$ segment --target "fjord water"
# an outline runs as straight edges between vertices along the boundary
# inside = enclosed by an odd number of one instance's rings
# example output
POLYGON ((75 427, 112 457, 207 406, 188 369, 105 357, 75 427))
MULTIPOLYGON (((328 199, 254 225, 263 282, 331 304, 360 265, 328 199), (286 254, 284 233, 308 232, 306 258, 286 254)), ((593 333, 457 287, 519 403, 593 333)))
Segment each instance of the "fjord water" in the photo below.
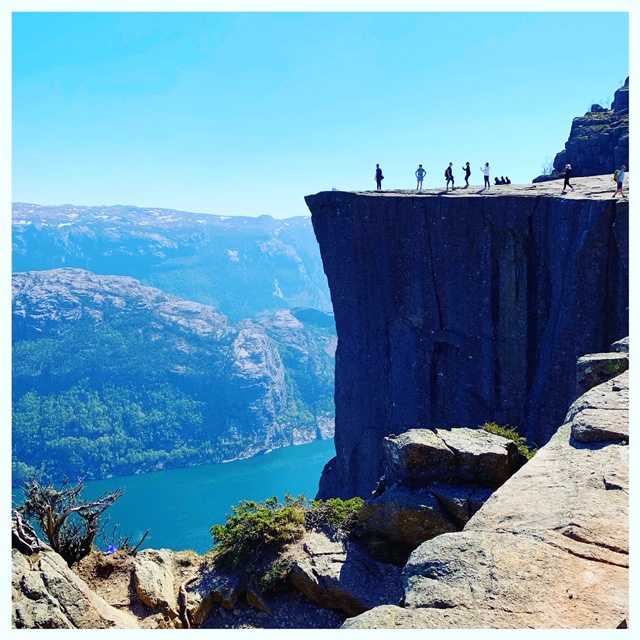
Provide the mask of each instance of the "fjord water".
MULTIPOLYGON (((136 544, 147 529, 151 531, 140 548, 183 550, 190 549, 202 554, 212 549, 211 525, 224 523, 232 505, 237 505, 240 500, 262 501, 275 495, 282 501, 287 493, 293 496, 303 494, 310 499, 315 498, 323 466, 335 455, 334 440, 315 440, 308 444, 282 448, 257 457, 223 464, 212 464, 95 481, 86 481, 83 495, 88 499, 95 499, 105 492, 114 490, 118 487, 124 488, 124 495, 105 512, 104 518, 110 517, 106 530, 110 532, 115 524, 120 525, 119 534, 123 536, 132 535, 132 542, 136 544)), ((14 501, 20 501, 23 495, 18 489, 13 495, 14 501)), ((97 540, 100 547, 103 540, 97 540)))

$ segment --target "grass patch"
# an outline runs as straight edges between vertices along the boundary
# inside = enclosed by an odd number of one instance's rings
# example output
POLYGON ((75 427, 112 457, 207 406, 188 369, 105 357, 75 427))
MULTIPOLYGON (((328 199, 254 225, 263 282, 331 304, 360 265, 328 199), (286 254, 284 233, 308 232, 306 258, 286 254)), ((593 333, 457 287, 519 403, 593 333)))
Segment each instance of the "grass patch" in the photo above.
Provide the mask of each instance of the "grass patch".
POLYGON ((531 447, 526 444, 526 439, 519 434, 516 429, 509 426, 501 426, 493 422, 489 423, 485 423, 482 427, 482 429, 490 433, 509 439, 516 443, 519 453, 529 460, 534 456, 537 451, 537 447, 531 447))

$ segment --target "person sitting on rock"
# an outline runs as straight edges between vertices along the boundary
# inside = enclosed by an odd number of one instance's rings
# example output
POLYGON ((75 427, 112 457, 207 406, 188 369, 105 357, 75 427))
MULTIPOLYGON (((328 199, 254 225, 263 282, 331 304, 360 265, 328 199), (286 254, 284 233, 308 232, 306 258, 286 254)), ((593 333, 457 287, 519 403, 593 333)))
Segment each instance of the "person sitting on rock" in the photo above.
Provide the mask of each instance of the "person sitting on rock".
POLYGON ((507 177, 509 176, 505 176, 505 183, 507 184, 511 184, 511 182, 509 178, 507 177))
POLYGON ((499 178, 497 177, 494 178, 494 183, 495 185, 499 185, 501 184, 499 178))
POLYGON ((501 176, 500 180, 500 184, 502 185, 506 184, 506 182, 504 176, 501 176))

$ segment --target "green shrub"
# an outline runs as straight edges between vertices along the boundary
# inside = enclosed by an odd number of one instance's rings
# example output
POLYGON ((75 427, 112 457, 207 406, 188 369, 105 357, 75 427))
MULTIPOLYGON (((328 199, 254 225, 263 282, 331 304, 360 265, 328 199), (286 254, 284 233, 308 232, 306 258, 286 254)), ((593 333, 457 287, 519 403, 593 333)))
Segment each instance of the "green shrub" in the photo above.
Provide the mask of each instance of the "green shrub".
POLYGON ((279 503, 277 497, 269 498, 265 502, 241 501, 239 505, 232 507, 233 514, 228 516, 225 525, 214 525, 210 530, 215 544, 218 550, 218 558, 223 567, 235 570, 240 568, 249 569, 255 568, 268 552, 278 552, 287 544, 301 538, 305 532, 304 500, 302 496, 296 498, 286 495, 284 503, 279 503))
POLYGON ((516 443, 519 453, 529 460, 534 456, 538 449, 530 447, 526 444, 526 439, 519 434, 516 429, 509 426, 501 426, 493 422, 489 423, 485 423, 482 427, 482 429, 488 432, 511 440, 516 443))
POLYGON ((291 566, 279 555, 286 545, 301 539, 306 532, 318 528, 348 533, 354 529, 359 512, 365 502, 360 497, 345 501, 338 499, 308 502, 303 495, 296 498, 286 494, 284 502, 279 502, 277 497, 269 498, 265 502, 241 501, 238 506, 234 506, 224 525, 214 525, 211 529, 216 555, 216 563, 222 568, 237 573, 245 583, 249 583, 263 591, 271 590, 286 579, 291 566))
POLYGON ((307 528, 311 529, 318 527, 326 526, 339 531, 348 532, 352 531, 357 523, 359 513, 365 501, 360 497, 355 497, 345 501, 341 499, 330 499, 326 501, 312 501, 311 507, 307 509, 306 516, 306 520, 307 528))

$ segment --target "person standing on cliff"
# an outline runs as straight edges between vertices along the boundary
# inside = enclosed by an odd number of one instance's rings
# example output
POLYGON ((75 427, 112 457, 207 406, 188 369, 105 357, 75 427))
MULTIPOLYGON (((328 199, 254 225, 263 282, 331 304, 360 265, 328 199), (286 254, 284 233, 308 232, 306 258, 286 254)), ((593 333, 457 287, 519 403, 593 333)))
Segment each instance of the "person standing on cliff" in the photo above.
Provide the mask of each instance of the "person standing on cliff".
POLYGON ((470 166, 470 162, 466 162, 466 166, 462 167, 463 171, 465 171, 465 188, 468 188, 469 184, 469 178, 471 174, 470 166))
POLYGON ((446 185, 446 191, 448 191, 449 186, 449 182, 451 182, 451 190, 455 190, 454 183, 455 185, 454 178, 452 172, 452 167, 453 163, 451 162, 450 161, 449 165, 445 171, 446 185))
POLYGON ((490 189, 490 167, 488 162, 486 162, 484 166, 481 169, 484 175, 484 188, 490 189))
POLYGON ((423 179, 426 174, 426 170, 423 169, 422 164, 419 164, 419 166, 415 173, 415 175, 417 179, 417 190, 422 190, 423 183, 423 179))
POLYGON ((617 180, 617 187, 612 197, 616 198, 615 197, 617 194, 619 192, 623 198, 625 197, 622 190, 623 188, 624 177, 625 177, 626 166, 622 165, 621 169, 618 171, 617 180))
POLYGON ((566 189, 567 187, 571 188, 572 193, 574 189, 570 184, 570 177, 572 169, 570 164, 567 164, 565 168, 564 183, 563 187, 562 194, 566 194, 566 189))
POLYGON ((382 185, 382 181, 384 178, 382 171, 378 164, 376 164, 375 179, 378 191, 381 191, 382 185))

